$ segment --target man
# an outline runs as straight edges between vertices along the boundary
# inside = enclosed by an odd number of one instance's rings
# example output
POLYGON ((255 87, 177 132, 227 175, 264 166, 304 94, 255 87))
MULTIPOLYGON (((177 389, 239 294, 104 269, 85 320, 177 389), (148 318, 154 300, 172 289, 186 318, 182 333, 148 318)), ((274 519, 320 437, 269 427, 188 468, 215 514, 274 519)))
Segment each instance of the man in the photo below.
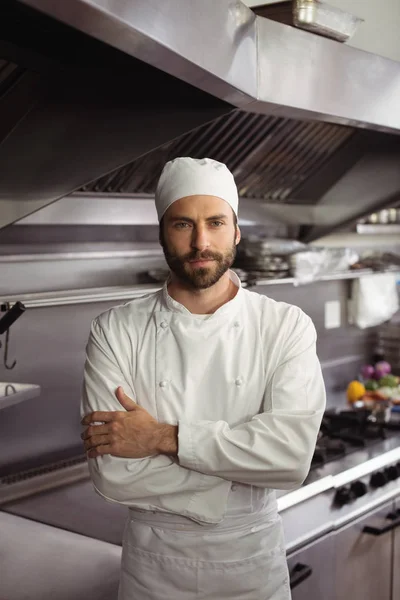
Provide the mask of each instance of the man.
POLYGON ((160 239, 171 274, 163 289, 107 311, 94 320, 87 348, 83 393, 83 437, 95 489, 108 500, 128 505, 130 512, 124 536, 119 600, 232 600, 289 600, 290 594, 281 521, 278 515, 274 489, 289 489, 302 483, 308 472, 325 404, 324 385, 315 349, 316 333, 310 319, 298 308, 243 289, 237 276, 230 269, 241 236, 237 224, 238 194, 233 177, 225 165, 209 159, 176 158, 165 166, 156 191, 156 206, 160 223, 160 239))

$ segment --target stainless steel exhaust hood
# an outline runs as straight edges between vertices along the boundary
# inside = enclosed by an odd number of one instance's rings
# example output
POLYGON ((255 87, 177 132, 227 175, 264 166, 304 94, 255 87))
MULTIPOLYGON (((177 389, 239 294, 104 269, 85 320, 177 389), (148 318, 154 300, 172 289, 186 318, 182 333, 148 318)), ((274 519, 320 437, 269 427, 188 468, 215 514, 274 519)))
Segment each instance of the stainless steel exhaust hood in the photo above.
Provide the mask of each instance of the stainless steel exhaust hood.
POLYGON ((1 0, 0 5, 0 227, 7 225, 74 191, 81 186, 196 127, 232 110, 232 106, 167 74, 14 0, 1 0))
POLYGON ((240 217, 259 224, 277 221, 289 225, 300 225, 300 240, 311 241, 342 225, 386 206, 400 204, 400 140, 398 136, 320 122, 301 121, 235 111, 176 139, 83 187, 80 191, 105 198, 109 194, 125 196, 129 194, 144 198, 154 193, 157 181, 165 161, 181 155, 189 155, 194 157, 211 156, 227 164, 234 174, 241 198, 240 217))
POLYGON ((393 132, 400 132, 400 65, 396 62, 260 17, 238 0, 191 0, 189 4, 178 0, 72 0, 63 3, 52 0, 23 0, 24 3, 41 11, 116 48, 238 107, 249 111, 300 119, 308 118, 393 132))
MULTIPOLYGON (((368 169, 381 165, 380 156, 391 154, 393 165, 400 151, 400 64, 258 16, 238 0, 192 0, 188 3, 178 0, 69 0, 63 3, 50 0, 3 0, 0 9, 8 18, 0 19, 2 34, 0 53, 8 70, 0 88, 0 228, 77 189, 113 193, 152 193, 161 163, 178 154, 205 155, 226 161, 235 173, 242 195, 260 202, 273 202, 276 209, 290 203, 300 215, 302 206, 314 206, 346 176, 347 192, 340 187, 340 203, 353 206, 352 217, 364 214, 363 198, 353 196, 352 174, 359 179, 358 163, 368 154, 368 169)), ((387 190, 383 176, 377 206, 393 198, 394 173, 387 190)), ((334 226, 350 217, 330 208, 334 226)), ((331 194, 325 204, 336 203, 331 194)), ((318 226, 317 210, 312 213, 318 226)))

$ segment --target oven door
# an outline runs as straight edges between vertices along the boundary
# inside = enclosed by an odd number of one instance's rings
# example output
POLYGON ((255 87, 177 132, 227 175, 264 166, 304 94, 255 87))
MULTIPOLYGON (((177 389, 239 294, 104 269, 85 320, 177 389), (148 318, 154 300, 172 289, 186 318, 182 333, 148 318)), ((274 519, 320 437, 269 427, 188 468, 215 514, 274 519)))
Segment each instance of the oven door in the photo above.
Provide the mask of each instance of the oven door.
MULTIPOLYGON (((353 600, 391 600, 392 570, 392 553, 394 532, 400 521, 394 514, 394 507, 393 502, 388 502, 354 522, 343 527, 336 532, 336 582, 337 598, 353 600)), ((400 596, 394 595, 394 599, 400 596)))
POLYGON ((334 564, 335 556, 334 535, 330 534, 293 553, 288 556, 288 562, 292 595, 292 600, 335 600, 335 571, 334 564))
MULTIPOLYGON (((394 558, 393 563, 394 567, 393 572, 393 589, 392 600, 400 599, 400 527, 394 530, 394 558)), ((395 500, 395 510, 396 516, 400 518, 400 499, 395 500)))

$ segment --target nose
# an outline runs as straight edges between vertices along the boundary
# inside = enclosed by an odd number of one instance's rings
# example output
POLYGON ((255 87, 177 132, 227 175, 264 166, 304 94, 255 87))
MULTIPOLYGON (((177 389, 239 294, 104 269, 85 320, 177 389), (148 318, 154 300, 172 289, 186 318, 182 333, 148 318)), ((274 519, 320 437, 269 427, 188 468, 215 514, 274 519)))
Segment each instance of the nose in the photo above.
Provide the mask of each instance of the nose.
POLYGON ((191 243, 191 247, 199 251, 202 251, 206 249, 210 246, 210 242, 208 236, 207 229, 199 227, 193 229, 193 231, 191 243))

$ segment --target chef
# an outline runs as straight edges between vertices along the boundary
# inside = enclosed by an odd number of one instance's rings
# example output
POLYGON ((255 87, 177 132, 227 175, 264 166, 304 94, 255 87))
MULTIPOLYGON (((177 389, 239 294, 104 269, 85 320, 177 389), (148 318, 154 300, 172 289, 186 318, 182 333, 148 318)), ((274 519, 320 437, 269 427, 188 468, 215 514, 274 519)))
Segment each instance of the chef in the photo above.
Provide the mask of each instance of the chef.
POLYGON ((160 240, 171 274, 162 289, 106 311, 93 321, 87 348, 82 401, 83 438, 95 490, 107 500, 129 506, 129 518, 124 532, 119 600, 290 600, 290 590, 281 520, 277 512, 275 490, 299 487, 308 473, 325 404, 325 389, 316 350, 316 331, 309 317, 297 307, 242 288, 238 277, 231 269, 241 234, 237 224, 238 192, 232 175, 225 165, 207 158, 201 160, 184 157, 166 163, 156 190, 156 205, 160 226, 160 240))

